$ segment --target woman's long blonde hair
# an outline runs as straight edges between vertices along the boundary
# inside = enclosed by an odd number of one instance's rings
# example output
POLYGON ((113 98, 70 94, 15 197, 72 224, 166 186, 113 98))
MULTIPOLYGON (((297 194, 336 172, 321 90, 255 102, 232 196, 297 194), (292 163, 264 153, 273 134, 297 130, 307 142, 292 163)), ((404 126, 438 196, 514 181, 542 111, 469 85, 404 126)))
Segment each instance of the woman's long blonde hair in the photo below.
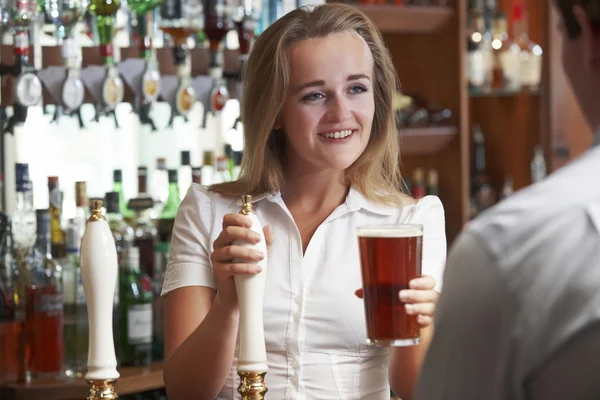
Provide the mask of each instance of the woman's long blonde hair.
POLYGON ((210 189, 225 196, 236 197, 245 194, 275 193, 281 190, 283 181, 284 159, 286 142, 284 133, 274 130, 275 125, 288 93, 290 74, 288 50, 291 44, 297 41, 325 37, 332 34, 344 32, 355 32, 364 39, 371 51, 374 62, 374 96, 375 110, 370 139, 363 153, 346 171, 346 177, 349 184, 370 200, 383 204, 396 204, 408 198, 401 191, 401 181, 398 134, 392 99, 399 85, 393 62, 378 30, 372 21, 363 13, 354 7, 342 4, 325 4, 314 8, 304 7, 291 11, 273 24, 260 35, 253 46, 243 70, 243 93, 241 101, 241 118, 244 128, 244 150, 240 176, 237 181, 213 185, 210 189))

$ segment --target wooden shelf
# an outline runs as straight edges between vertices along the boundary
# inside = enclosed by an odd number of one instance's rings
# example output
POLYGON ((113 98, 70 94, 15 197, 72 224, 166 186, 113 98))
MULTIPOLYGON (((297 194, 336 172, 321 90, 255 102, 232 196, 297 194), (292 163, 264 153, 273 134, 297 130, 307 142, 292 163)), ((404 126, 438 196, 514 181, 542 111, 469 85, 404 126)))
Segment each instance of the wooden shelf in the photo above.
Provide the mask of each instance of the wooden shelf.
MULTIPOLYGON (((83 378, 73 379, 70 380, 65 378, 64 380, 36 380, 29 384, 11 384, 0 388, 0 398, 3 400, 80 400, 86 398, 88 391, 88 385, 83 378)), ((154 363, 149 367, 135 367, 121 368, 119 371, 121 375, 116 385, 116 391, 119 396, 124 395, 142 392, 148 390, 158 389, 164 387, 162 363, 154 363)))
POLYGON ((383 33, 429 33, 434 32, 444 27, 454 14, 454 9, 446 6, 408 6, 388 5, 384 4, 380 5, 368 4, 370 5, 355 5, 374 21, 378 28, 383 33))
POLYGON ((400 136, 401 142, 400 146, 402 155, 423 155, 436 153, 444 149, 457 135, 458 131, 457 127, 451 126, 444 126, 440 127, 414 128, 400 129, 400 136))

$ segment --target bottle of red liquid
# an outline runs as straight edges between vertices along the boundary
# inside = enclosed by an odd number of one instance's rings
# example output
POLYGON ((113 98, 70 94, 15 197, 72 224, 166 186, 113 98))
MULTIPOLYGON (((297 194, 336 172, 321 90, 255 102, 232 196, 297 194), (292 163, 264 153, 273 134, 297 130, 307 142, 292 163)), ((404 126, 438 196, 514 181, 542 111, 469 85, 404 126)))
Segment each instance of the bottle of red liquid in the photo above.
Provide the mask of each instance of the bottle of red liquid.
POLYGON ((28 375, 32 377, 55 377, 62 374, 64 355, 63 333, 64 317, 63 311, 64 307, 62 268, 51 256, 50 221, 49 209, 42 210, 36 210, 37 230, 37 240, 31 255, 31 274, 27 291, 26 329, 27 333, 27 352, 26 366, 28 375))

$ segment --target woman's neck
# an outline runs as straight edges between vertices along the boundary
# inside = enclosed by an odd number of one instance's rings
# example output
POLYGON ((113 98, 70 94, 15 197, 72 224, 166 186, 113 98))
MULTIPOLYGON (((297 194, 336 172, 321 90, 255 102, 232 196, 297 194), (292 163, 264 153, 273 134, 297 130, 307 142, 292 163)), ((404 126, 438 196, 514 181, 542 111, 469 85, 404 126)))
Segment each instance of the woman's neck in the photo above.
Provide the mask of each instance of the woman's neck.
POLYGON ((291 172, 286 174, 285 185, 282 189, 282 196, 286 204, 290 208, 299 207, 306 210, 317 210, 325 208, 335 208, 344 202, 350 186, 345 182, 343 171, 321 171, 314 173, 304 173, 300 172, 294 173, 291 172))

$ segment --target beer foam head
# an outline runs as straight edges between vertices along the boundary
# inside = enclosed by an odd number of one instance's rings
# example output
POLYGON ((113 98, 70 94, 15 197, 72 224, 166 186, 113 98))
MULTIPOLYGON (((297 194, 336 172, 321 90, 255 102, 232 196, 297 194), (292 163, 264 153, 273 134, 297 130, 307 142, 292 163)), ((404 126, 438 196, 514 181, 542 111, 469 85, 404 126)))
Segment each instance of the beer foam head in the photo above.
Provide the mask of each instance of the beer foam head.
POLYGON ((357 234, 359 237, 388 238, 394 238, 417 237, 423 235, 423 226, 418 224, 404 224, 400 225, 389 225, 371 226, 357 227, 357 234))

